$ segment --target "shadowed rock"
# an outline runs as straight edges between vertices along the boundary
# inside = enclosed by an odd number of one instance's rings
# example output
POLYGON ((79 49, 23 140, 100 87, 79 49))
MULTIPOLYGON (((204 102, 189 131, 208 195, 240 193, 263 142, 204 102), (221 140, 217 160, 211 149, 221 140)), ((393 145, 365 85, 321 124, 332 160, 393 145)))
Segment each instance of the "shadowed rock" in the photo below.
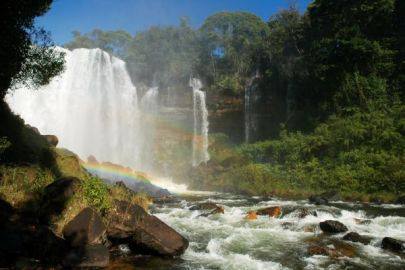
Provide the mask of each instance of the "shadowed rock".
POLYGON ((71 246, 83 246, 81 245, 100 243, 102 238, 106 231, 106 227, 103 222, 99 214, 92 209, 88 207, 84 209, 66 225, 63 229, 63 235, 65 239, 69 242, 71 246))
POLYGON ((348 229, 345 225, 338 221, 332 220, 328 220, 324 221, 319 223, 321 224, 319 224, 322 231, 326 233, 340 233, 348 231, 348 229))
POLYGON ((273 207, 269 207, 257 210, 256 213, 258 215, 266 215, 270 217, 274 217, 276 218, 282 215, 282 210, 280 206, 275 206, 273 207))
POLYGON ((366 236, 363 236, 355 232, 348 232, 343 238, 343 240, 353 242, 359 242, 365 245, 369 244, 371 242, 371 238, 366 236))
POLYGON ((54 135, 43 135, 43 136, 50 145, 56 147, 59 141, 58 142, 58 137, 54 135))
POLYGON ((131 247, 131 249, 148 254, 154 254, 164 256, 177 256, 182 254, 188 246, 188 240, 182 236, 155 216, 148 214, 142 207, 122 201, 115 201, 115 205, 110 214, 110 221, 107 233, 108 233, 108 238, 114 243, 128 243, 131 247))
POLYGON ((109 262, 109 253, 108 249, 104 246, 100 244, 94 245, 87 245, 70 251, 66 256, 63 261, 63 265, 66 267, 70 267, 76 269, 76 268, 91 267, 104 267, 108 266, 109 262))
POLYGON ((382 248, 388 250, 395 252, 401 252, 405 251, 405 242, 400 240, 389 237, 385 237, 382 241, 382 248))

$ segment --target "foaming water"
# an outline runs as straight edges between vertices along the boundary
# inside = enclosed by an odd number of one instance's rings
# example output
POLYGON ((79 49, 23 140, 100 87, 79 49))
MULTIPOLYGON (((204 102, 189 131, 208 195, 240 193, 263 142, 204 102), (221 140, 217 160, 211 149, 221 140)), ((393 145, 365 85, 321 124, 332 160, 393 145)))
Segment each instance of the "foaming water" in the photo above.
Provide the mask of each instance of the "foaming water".
MULTIPOLYGON (((174 269, 279 269, 404 269, 405 263, 405 258, 385 251, 380 248, 382 238, 388 236, 399 239, 405 240, 405 217, 388 215, 384 207, 379 209, 380 214, 371 213, 366 209, 355 209, 349 210, 334 206, 316 206, 303 201, 263 200, 259 198, 253 198, 223 194, 197 196, 192 200, 188 199, 176 204, 163 205, 154 210, 156 215, 190 240, 190 246, 182 257, 183 262, 177 264, 174 269), (370 245, 346 242, 341 239, 344 234, 326 236, 320 231, 318 223, 328 219, 338 220, 346 225, 350 230, 373 238, 370 245), (320 255, 310 256, 307 252, 307 248, 312 245, 328 246, 332 248, 349 245, 355 254, 351 257, 343 257, 335 258, 320 255), (244 219, 247 211, 273 205, 281 205, 284 212, 282 218, 271 218, 262 216, 255 220, 251 221, 244 219), (201 212, 188 210, 190 206, 196 203, 209 201, 225 206, 225 213, 206 217, 200 216, 201 212), (299 218, 296 209, 303 207, 317 211, 318 216, 309 215, 304 218, 299 218), (369 220, 368 223, 358 224, 358 220, 369 220)), ((398 205, 397 209, 405 210, 398 205)))

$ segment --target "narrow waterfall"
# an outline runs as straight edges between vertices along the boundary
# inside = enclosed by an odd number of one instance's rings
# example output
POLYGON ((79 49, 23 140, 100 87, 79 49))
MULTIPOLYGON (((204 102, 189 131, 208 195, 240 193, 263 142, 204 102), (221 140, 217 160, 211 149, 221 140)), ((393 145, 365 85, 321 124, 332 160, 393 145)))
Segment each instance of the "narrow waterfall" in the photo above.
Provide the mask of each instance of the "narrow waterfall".
POLYGON ((257 128, 253 110, 252 105, 254 97, 254 83, 255 79, 259 77, 259 75, 257 71, 256 74, 249 79, 247 83, 247 85, 245 89, 244 104, 244 124, 245 138, 245 142, 248 143, 252 141, 252 132, 255 132, 257 128))
POLYGON ((206 105, 206 99, 205 92, 201 91, 202 85, 201 81, 193 77, 190 81, 190 87, 192 87, 193 93, 193 102, 194 124, 193 146, 192 149, 192 165, 196 166, 203 162, 207 162, 209 160, 208 145, 208 128, 209 124, 208 119, 208 111, 206 105))
POLYGON ((142 117, 139 119, 140 123, 140 127, 142 127, 142 131, 140 140, 138 141, 140 149, 140 153, 139 159, 142 166, 142 170, 147 171, 153 171, 155 138, 156 126, 155 119, 158 112, 158 96, 159 94, 158 87, 152 87, 147 91, 141 99, 140 104, 141 113, 142 117))
POLYGON ((139 125, 140 112, 138 107, 137 90, 133 85, 126 69, 125 62, 99 49, 76 49, 72 51, 58 48, 66 53, 66 69, 59 77, 55 78, 47 85, 35 91, 22 87, 13 91, 7 95, 6 100, 14 112, 18 114, 29 124, 38 128, 42 134, 56 134, 59 139, 59 146, 67 148, 78 154, 81 158, 85 159, 90 155, 94 155, 99 161, 109 161, 140 169, 144 167, 140 158, 141 133, 144 128, 139 125))

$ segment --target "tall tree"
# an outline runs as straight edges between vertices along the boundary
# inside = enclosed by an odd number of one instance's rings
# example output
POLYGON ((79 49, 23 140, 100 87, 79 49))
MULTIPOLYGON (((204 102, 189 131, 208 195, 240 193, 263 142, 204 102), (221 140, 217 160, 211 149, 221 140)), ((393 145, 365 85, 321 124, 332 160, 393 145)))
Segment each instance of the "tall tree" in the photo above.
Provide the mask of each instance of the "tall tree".
POLYGON ((64 62, 63 55, 53 50, 50 46, 52 44, 47 32, 34 26, 34 21, 35 17, 42 15, 48 10, 53 0, 5 0, 0 2, 0 58, 1 62, 0 69, 0 98, 2 101, 6 93, 13 83, 23 82, 28 80, 32 86, 39 85, 48 83, 50 78, 62 71, 64 62))

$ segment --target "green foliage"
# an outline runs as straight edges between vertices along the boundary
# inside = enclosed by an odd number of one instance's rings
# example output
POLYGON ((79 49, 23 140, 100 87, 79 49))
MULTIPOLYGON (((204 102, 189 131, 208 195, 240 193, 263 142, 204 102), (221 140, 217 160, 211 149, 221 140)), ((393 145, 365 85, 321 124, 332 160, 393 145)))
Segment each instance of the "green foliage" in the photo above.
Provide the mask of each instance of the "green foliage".
POLYGON ((3 153, 11 144, 7 139, 6 137, 0 137, 0 159, 1 161, 1 157, 3 153))
POLYGON ((109 208, 111 203, 109 199, 109 188, 106 183, 102 180, 94 176, 90 176, 83 180, 83 195, 87 203, 91 206, 95 208, 102 213, 106 213, 109 208))
POLYGON ((49 46, 53 45, 49 38, 49 34, 42 29, 34 26, 34 19, 47 11, 53 0, 24 1, 20 0, 13 1, 1 1, 0 8, 0 29, 2 29, 2 40, 0 43, 0 58, 2 62, 0 66, 0 99, 3 99, 8 89, 14 84, 28 80, 34 85, 46 84, 52 76, 59 74, 63 69, 63 55, 53 51, 49 46))

